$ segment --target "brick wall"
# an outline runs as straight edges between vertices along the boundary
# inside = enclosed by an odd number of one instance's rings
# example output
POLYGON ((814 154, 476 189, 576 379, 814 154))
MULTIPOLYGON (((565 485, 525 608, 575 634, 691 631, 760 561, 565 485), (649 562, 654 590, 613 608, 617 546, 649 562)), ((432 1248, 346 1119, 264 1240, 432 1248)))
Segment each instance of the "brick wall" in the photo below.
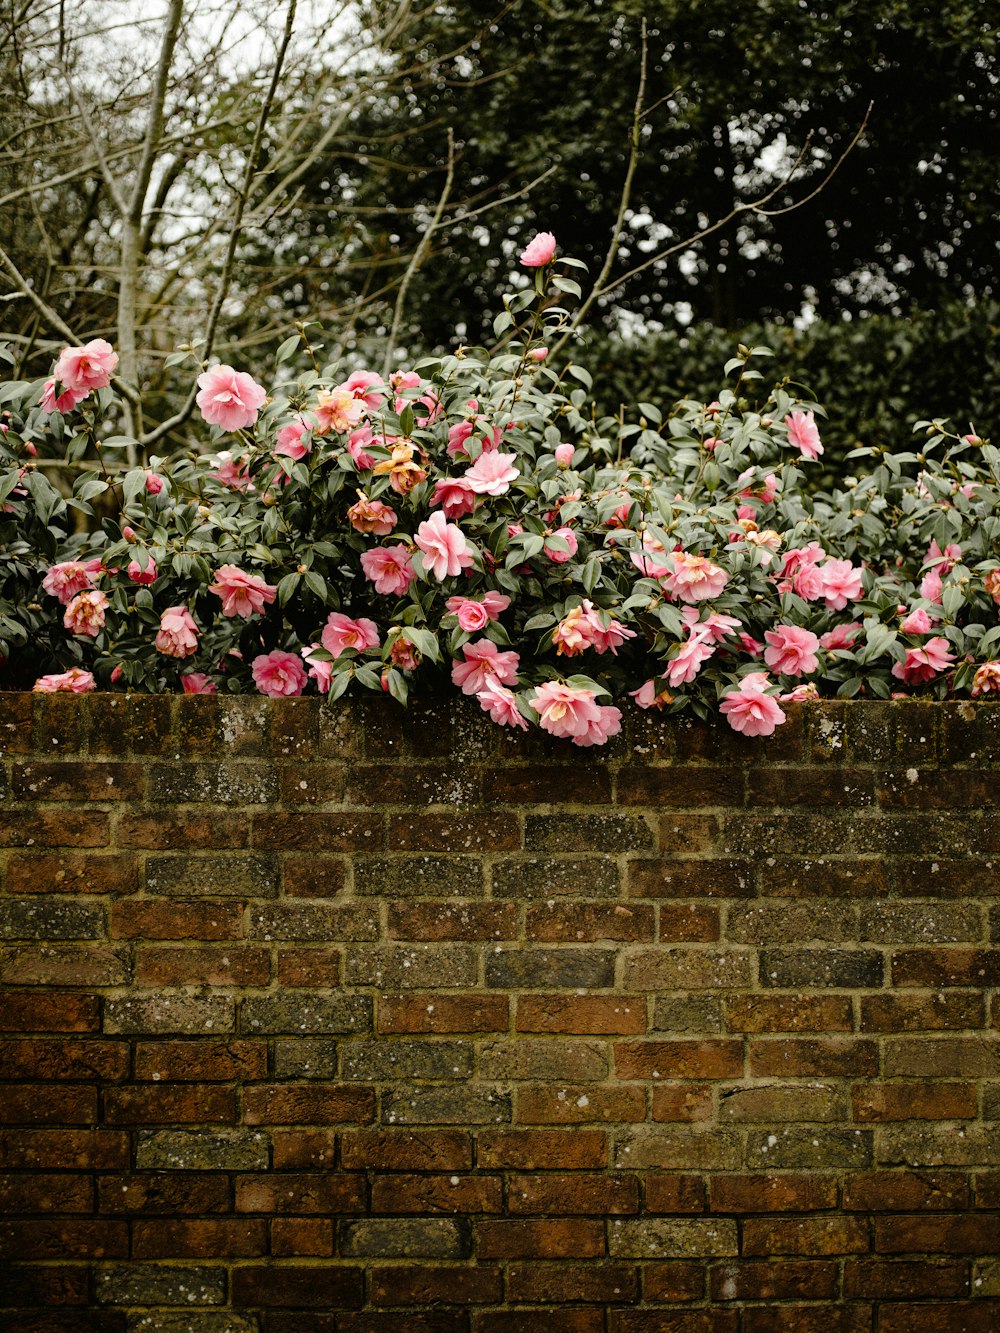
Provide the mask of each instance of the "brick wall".
POLYGON ((292 701, 0 695, 3 772, 0 1000, 0 1324, 7 1333, 798 1333, 991 1333, 1000 1328, 1000 908, 1000 820, 992 800, 1000 753, 1000 707, 903 703, 806 706, 764 744, 721 730, 635 715, 630 736, 601 753, 499 731, 473 708, 337 705, 292 701))

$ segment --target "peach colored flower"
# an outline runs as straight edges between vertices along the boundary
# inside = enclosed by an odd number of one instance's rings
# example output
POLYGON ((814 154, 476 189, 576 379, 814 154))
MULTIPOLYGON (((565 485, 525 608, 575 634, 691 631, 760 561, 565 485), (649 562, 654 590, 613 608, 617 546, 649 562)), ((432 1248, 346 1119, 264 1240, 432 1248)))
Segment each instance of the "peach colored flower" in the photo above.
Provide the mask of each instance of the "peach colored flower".
POLYGON ((891 675, 910 685, 927 682, 954 662, 954 656, 950 649, 949 641, 941 636, 927 640, 921 647, 907 648, 904 661, 894 663, 891 675))
POLYGON ((406 495, 417 485, 424 481, 427 475, 426 470, 413 461, 414 447, 410 440, 400 439, 394 442, 390 450, 390 458, 377 463, 373 470, 375 475, 388 474, 391 487, 399 494, 406 495))
POLYGON ((63 625, 75 636, 96 637, 105 624, 105 612, 109 604, 108 599, 104 593, 92 587, 77 594, 69 603, 64 614, 63 625))
POLYGON ((266 605, 274 602, 277 594, 276 588, 268 585, 262 577, 248 574, 233 565, 224 565, 216 571, 215 582, 209 585, 209 590, 222 598, 222 615, 229 617, 239 616, 248 619, 256 613, 263 612, 266 605))
POLYGON ((448 522, 439 510, 419 526, 414 539, 417 546, 424 554, 424 568, 426 573, 440 580, 455 576, 473 564, 473 555, 464 533, 455 525, 448 522))
POLYGON ((557 655, 574 656, 580 655, 593 645, 592 627, 590 619, 584 607, 578 606, 571 609, 555 628, 552 641, 556 647, 557 655))
POLYGON ((791 590, 805 601, 815 601, 824 596, 826 585, 824 571, 818 565, 811 563, 803 563, 796 570, 791 581, 791 590))
POLYGON ((96 682, 92 673, 77 667, 73 667, 62 673, 41 676, 32 687, 34 692, 52 693, 61 692, 82 693, 96 690, 96 682))
POLYGON ((984 588, 986 592, 997 605, 1000 605, 1000 567, 987 572, 984 578, 984 588))
MULTIPOLYGON (((649 532, 643 531, 640 538, 641 550, 633 550, 629 552, 631 561, 644 577, 660 579, 671 572, 666 562, 667 556, 663 543, 649 532)), ((631 501, 615 512, 622 515, 622 523, 626 522, 631 501)))
POLYGON ((253 426, 266 399, 266 390, 247 373, 237 371, 228 365, 217 364, 198 377, 197 382, 200 391, 195 400, 205 421, 211 425, 216 425, 228 432, 253 426))
POLYGON ((765 631, 765 640, 769 646, 765 649, 764 658, 766 664, 779 674, 794 675, 808 675, 817 670, 818 660, 815 654, 820 645, 816 635, 810 631, 796 626, 780 625, 774 630, 765 631))
POLYGON ((421 657, 414 645, 395 627, 390 633, 392 640, 389 651, 389 660, 396 666, 405 671, 413 671, 420 665, 421 657))
POLYGON ((491 640, 483 639, 465 644, 462 649, 465 661, 454 660, 452 666, 452 682, 467 695, 477 694, 494 682, 509 686, 517 683, 517 672, 519 664, 519 655, 513 651, 501 651, 491 640))
POLYGON ((919 596, 925 600, 938 604, 942 603, 942 592, 943 582, 940 568, 932 568, 923 578, 919 586, 919 596))
POLYGON ((495 681, 474 694, 484 711, 488 712, 492 720, 499 725, 510 726, 524 730, 528 730, 528 723, 517 707, 516 695, 503 685, 495 681))
POLYGON ((259 692, 270 697, 288 697, 300 695, 307 684, 308 677, 299 657, 293 653, 277 649, 265 654, 257 656, 251 664, 252 676, 259 692))
POLYGON ((321 636, 322 646, 336 659, 344 652, 351 649, 361 652, 379 646, 380 640, 377 628, 373 621, 366 618, 352 619, 341 613, 334 612, 329 615, 321 636))
POLYGON ((190 672, 181 676, 182 689, 185 694, 214 694, 218 693, 216 684, 207 674, 198 672, 190 672))
POLYGON ((475 463, 465 472, 464 478, 475 493, 499 497, 508 491, 511 482, 519 478, 520 474, 516 465, 516 455, 503 453, 496 451, 487 451, 482 453, 475 463))
POLYGON ((572 687, 562 682, 552 681, 537 687, 529 702, 539 715, 539 724, 543 730, 560 737, 587 736, 592 724, 601 724, 601 707, 595 703, 596 695, 593 690, 572 687))
POLYGON ((322 436, 328 434, 331 430, 338 434, 348 433, 358 426, 366 412, 366 405, 363 398, 355 397, 354 392, 342 384, 329 391, 319 391, 314 411, 317 419, 315 433, 322 436))
POLYGON ((42 580, 42 586, 45 592, 56 597, 63 605, 68 605, 78 593, 93 585, 97 574, 101 568, 100 558, 95 557, 85 561, 66 561, 51 565, 42 580))
POLYGON ((544 361, 547 357, 549 353, 549 348, 544 346, 534 348, 528 353, 529 359, 539 363, 544 361))
POLYGON ((815 460, 824 453, 813 411, 802 412, 796 411, 785 417, 784 423, 788 431, 789 442, 799 449, 803 459, 815 460))
POLYGON ((814 701, 820 698, 818 689, 814 682, 801 682, 787 693, 778 696, 780 702, 799 702, 814 701))
POLYGON ((543 267, 551 263, 554 257, 556 248, 556 241, 554 235, 549 232, 541 232, 536 234, 522 252, 519 261, 524 267, 543 267))
POLYGON ((177 606, 166 609, 162 614, 159 629, 154 641, 154 646, 159 653, 178 658, 183 658, 196 652, 198 647, 198 629, 187 607, 177 606))
POLYGON ((984 663, 978 667, 975 673, 971 692, 974 698, 992 692, 1000 693, 1000 661, 992 660, 984 663))
POLYGON ((358 532, 380 536, 388 535, 398 522, 398 516, 392 508, 378 500, 371 500, 361 491, 357 491, 358 501, 347 510, 347 518, 358 532))
POLYGON ((151 471, 147 471, 145 475, 144 487, 147 492, 154 495, 160 494, 164 487, 164 479, 157 474, 151 471))
POLYGON ((383 392, 376 391, 375 386, 381 389, 383 385, 382 377, 374 372, 362 370, 352 372, 342 386, 362 402, 367 410, 376 411, 382 406, 385 396, 383 392))
POLYGON ((440 506, 446 518, 456 519, 474 511, 476 503, 475 492, 466 477, 447 477, 437 480, 429 502, 431 507, 440 506))
POLYGON ((720 705, 720 710, 734 730, 749 736, 766 736, 772 734, 776 726, 785 722, 786 716, 777 701, 764 691, 768 688, 769 681, 766 673, 754 672, 744 677, 737 688, 726 693, 720 705))
POLYGON ((665 557, 673 569, 660 579, 664 590, 679 597, 685 603, 694 603, 719 596, 728 581, 728 574, 705 557, 681 551, 672 551, 665 557))
POLYGON ((415 577, 415 572, 409 558, 407 547, 403 543, 390 547, 377 547, 360 555, 360 562, 364 573, 374 584, 376 592, 387 595, 405 595, 415 577))
POLYGON ((84 398, 90 391, 107 387, 120 359, 106 340, 97 338, 82 346, 63 348, 57 360, 53 371, 54 381, 84 398))

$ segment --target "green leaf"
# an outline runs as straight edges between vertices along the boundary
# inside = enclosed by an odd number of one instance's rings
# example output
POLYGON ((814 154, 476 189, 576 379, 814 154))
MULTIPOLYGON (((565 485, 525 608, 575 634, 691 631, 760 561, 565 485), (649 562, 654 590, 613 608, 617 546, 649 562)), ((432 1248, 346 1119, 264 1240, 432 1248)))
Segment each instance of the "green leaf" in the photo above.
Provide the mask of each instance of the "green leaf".
POLYGON ((294 353, 299 345, 301 340, 300 335, 296 333, 283 341, 279 346, 275 355, 275 366, 280 365, 291 357, 294 353))

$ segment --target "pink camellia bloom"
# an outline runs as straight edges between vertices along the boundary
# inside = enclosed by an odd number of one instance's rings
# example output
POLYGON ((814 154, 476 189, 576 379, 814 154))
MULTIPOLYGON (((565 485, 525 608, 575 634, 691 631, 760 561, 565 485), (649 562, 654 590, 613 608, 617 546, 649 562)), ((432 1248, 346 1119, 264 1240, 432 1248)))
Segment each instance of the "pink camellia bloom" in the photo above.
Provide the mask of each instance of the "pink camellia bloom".
POLYGON ((377 547, 360 555, 360 562, 364 573, 374 584, 376 592, 387 595, 405 595, 415 577, 415 572, 411 563, 406 545, 400 543, 391 547, 377 547))
POLYGON ((662 678, 650 678, 639 689, 629 692, 639 708, 646 709, 655 708, 659 710, 673 702, 674 697, 664 688, 657 689, 658 685, 662 686, 662 678))
POLYGON ((943 576, 950 572, 956 562, 961 559, 962 552, 961 547, 956 544, 947 544, 943 552, 941 550, 936 540, 932 539, 927 552, 924 563, 937 562, 937 567, 943 576))
POLYGON ((465 661, 454 660, 452 666, 452 681, 466 695, 477 694, 494 683, 510 686, 517 683, 517 672, 519 664, 519 655, 513 651, 502 651, 491 640, 483 639, 465 644, 462 649, 465 661))
POLYGON ((752 657, 760 656, 763 651, 765 646, 762 642, 758 641, 746 632, 740 632, 737 636, 742 647, 745 652, 752 657))
POLYGON ((132 582, 142 585, 149 585, 156 581, 158 574, 156 563, 151 556, 146 561, 144 570, 138 560, 132 560, 129 564, 126 571, 128 577, 132 582))
POLYGON ((818 660, 815 654, 820 645, 816 635, 810 631, 796 626, 780 625, 774 630, 765 631, 765 640, 769 646, 765 649, 764 656, 766 664, 779 674, 794 675, 808 675, 818 669, 818 660))
POLYGON ((814 682, 802 682, 787 693, 779 695, 779 702, 805 702, 818 700, 820 696, 818 689, 814 682))
POLYGON ((919 608, 908 614, 905 618, 901 620, 900 627, 901 632, 908 634, 925 634, 931 631, 936 620, 931 618, 925 609, 919 608))
POLYGON ((97 574, 101 568, 100 558, 96 557, 83 561, 66 561, 51 565, 42 580, 42 586, 45 592, 56 597, 63 605, 68 605, 77 594, 93 585, 97 574))
POLYGON ((124 539, 130 543, 136 541, 136 534, 134 529, 130 526, 126 524, 121 528, 123 540, 124 539))
POLYGON ((529 359, 538 363, 542 362, 547 358, 549 351, 548 347, 541 347, 533 348, 528 354, 529 359))
POLYGON ((578 551, 578 539, 570 527, 559 527, 551 536, 562 540, 568 548, 564 550, 550 544, 550 539, 546 539, 544 550, 547 557, 552 563, 558 564, 567 563, 578 551))
POLYGON ((476 494, 485 494, 496 497, 505 494, 508 490, 511 482, 521 476, 516 464, 516 455, 494 451, 482 452, 478 460, 464 473, 464 478, 476 494))
POLYGON ((582 605, 571 609, 563 619, 558 623, 553 632, 553 643, 556 647, 557 655, 574 656, 581 654, 593 645, 592 625, 590 618, 582 605))
POLYGON ((440 506, 446 518, 454 520, 474 511, 476 503, 476 495, 467 477, 463 476, 458 478, 446 477, 437 481, 429 502, 432 507, 440 506))
POLYGON ((90 391, 107 387, 120 359, 106 340, 97 338, 82 346, 62 349, 52 373, 56 382, 84 398, 90 391))
POLYGON ((974 698, 992 692, 1000 693, 1000 661, 992 660, 984 663, 978 667, 975 673, 971 692, 974 698))
POLYGON ((392 639, 389 651, 389 660, 396 666, 405 671, 415 671, 422 660, 420 654, 414 645, 404 634, 395 627, 390 633, 392 639))
POLYGON ((904 662, 895 662, 892 668, 892 675, 910 685, 923 683, 932 679, 935 675, 944 670, 954 662, 954 656, 950 649, 949 641, 943 637, 939 636, 928 640, 922 647, 907 648, 904 662))
POLYGON ((346 650, 351 649, 362 652, 379 646, 380 638, 375 623, 368 618, 352 619, 341 613, 334 612, 329 615, 321 636, 322 646, 336 659, 346 650))
POLYGON ((605 744, 610 737, 620 733, 622 717, 620 710, 614 706, 598 706, 598 718, 591 721, 585 732, 573 736, 572 740, 575 745, 587 747, 605 744))
POLYGON ((942 592, 943 582, 940 568, 932 568, 923 578, 919 586, 919 596, 925 600, 938 604, 942 603, 942 592))
POLYGON ((250 486, 249 463, 245 455, 233 456, 228 450, 222 451, 217 455, 218 467, 207 475, 216 480, 221 484, 235 490, 246 491, 250 486))
POLYGON ((270 697, 288 697, 300 695, 307 684, 308 677, 298 655, 277 648, 267 654, 256 656, 251 665, 252 676, 259 692, 270 697))
POLYGON ((571 466, 575 452, 574 446, 569 443, 561 443, 555 447, 554 455, 557 465, 561 468, 567 468, 571 466))
POLYGON ((195 400, 205 421, 226 431, 234 431, 252 426, 266 400, 266 390, 247 373, 237 371, 228 365, 217 364, 198 377, 197 382, 200 391, 195 400))
POLYGON ((352 373, 344 383, 342 387, 350 392, 365 405, 366 409, 370 411, 377 411, 383 404, 385 395, 381 392, 376 392, 374 386, 381 388, 383 384, 382 377, 375 372, 359 370, 352 373))
POLYGON ((83 401, 89 396, 87 391, 77 392, 71 389, 65 389, 57 396, 55 392, 55 380, 50 380, 45 384, 40 404, 40 410, 47 415, 56 412, 64 414, 71 412, 83 401))
POLYGON ((315 642, 300 649, 300 654, 308 668, 308 676, 315 681, 319 693, 328 693, 332 677, 332 661, 314 658, 315 652, 323 646, 315 642))
POLYGON ((1000 567, 987 572, 984 578, 984 588, 986 592, 996 604, 1000 605, 1000 567))
POLYGON ((494 682, 475 694, 482 708, 489 713, 492 720, 500 725, 511 726, 524 730, 528 730, 528 722, 520 712, 513 692, 501 684, 494 682))
POLYGON ((850 650, 854 645, 856 639, 863 627, 859 622, 838 624, 819 638, 819 646, 826 650, 850 650))
POLYGON ((591 641, 594 650, 599 654, 609 651, 617 656, 617 649, 628 639, 636 637, 635 631, 628 629, 625 625, 611 617, 609 613, 602 613, 609 616, 606 624, 601 612, 594 608, 590 601, 585 600, 583 606, 589 622, 591 641))
MULTIPOLYGON (((671 572, 666 562, 667 557, 663 543, 645 530, 640 537, 642 551, 629 551, 631 561, 644 577, 660 579, 671 572)), ((617 513, 626 510, 625 519, 630 505, 623 505, 617 513)))
POLYGON ((144 486, 146 491, 150 494, 156 495, 161 493, 164 487, 164 479, 152 471, 146 471, 144 486))
POLYGON ((358 532, 380 536, 388 535, 398 522, 398 516, 392 508, 378 500, 371 500, 361 491, 357 491, 358 501, 347 510, 347 518, 358 532))
POLYGON ((371 445, 374 440, 372 428, 366 424, 351 432, 347 444, 348 451, 356 467, 360 471, 372 470, 377 462, 375 457, 366 452, 366 446, 371 445))
POLYGON ((440 580, 455 576, 473 564, 473 556, 465 535, 457 526, 448 522, 443 514, 439 511, 419 525, 414 539, 417 546, 424 554, 424 568, 427 573, 440 580))
POLYGON ((805 412, 797 411, 787 416, 784 423, 788 431, 789 442, 799 449, 804 459, 815 460, 823 454, 824 450, 812 411, 805 412))
POLYGON ((834 610, 840 610, 846 607, 848 601, 856 601, 863 596, 860 569, 855 567, 847 560, 829 559, 821 568, 824 598, 828 607, 834 610))
POLYGON ((552 262, 556 248, 556 241, 554 235, 549 232, 541 232, 536 234, 521 254, 519 261, 523 267, 543 267, 552 262))
POLYGON ((447 610, 457 616, 459 627, 470 634, 484 628, 487 623, 498 620, 503 611, 509 607, 511 599, 507 595, 489 591, 479 600, 458 596, 447 598, 445 605, 447 610))
POLYGON ((178 658, 183 658, 196 652, 198 647, 198 629, 187 607, 177 606, 167 609, 162 613, 159 630, 154 641, 154 646, 159 653, 178 658))
POLYGON ((765 692, 769 683, 766 673, 754 672, 744 677, 738 688, 727 693, 720 704, 720 709, 733 729, 748 736, 766 736, 772 734, 776 726, 785 722, 786 716, 777 701, 765 692))
POLYGON ((825 571, 815 564, 811 563, 802 563, 795 571, 791 580, 791 591, 806 601, 816 601, 824 596, 825 588, 825 571))
POLYGON ((299 461, 311 451, 311 445, 303 441, 303 436, 311 431, 311 425, 305 417, 299 415, 295 420, 285 426, 278 432, 277 441, 273 451, 276 456, 286 456, 295 461, 299 461))
POLYGON ((96 637, 105 624, 105 612, 109 604, 108 599, 104 593, 91 587, 75 595, 67 606, 63 619, 64 627, 76 636, 96 637))
POLYGON ((34 692, 50 693, 61 692, 82 693, 96 690, 96 682, 92 673, 77 667, 73 667, 62 673, 41 676, 32 687, 34 692))
POLYGON ((394 394, 394 411, 399 415, 408 405, 413 407, 418 420, 424 426, 430 425, 441 417, 443 409, 438 397, 430 390, 416 399, 410 399, 405 394, 405 390, 420 387, 422 382, 419 373, 398 371, 390 375, 390 385, 394 394), (418 405, 427 409, 427 415, 416 413, 418 405))
POLYGON ((692 682, 701 668, 715 653, 715 646, 706 636, 692 635, 687 642, 682 645, 675 656, 667 665, 665 674, 669 685, 674 688, 692 682))
POLYGON ((583 688, 575 688, 559 681, 551 681, 537 687, 530 700, 531 705, 539 714, 539 725, 546 731, 558 737, 585 736, 593 723, 601 724, 601 707, 595 703, 596 696, 595 691, 583 688))
POLYGON ((190 672, 181 676, 182 689, 185 694, 214 694, 218 693, 216 684, 206 673, 190 672))
POLYGON ((699 619, 699 611, 693 606, 689 605, 682 608, 681 614, 692 637, 698 636, 714 643, 722 642, 733 631, 738 629, 741 622, 736 618, 716 612, 710 612, 703 619, 699 619))
POLYGON ((687 603, 694 603, 718 596, 728 581, 728 574, 705 557, 675 550, 666 557, 673 569, 660 579, 664 589, 687 603))
POLYGON ((239 616, 248 619, 256 613, 263 612, 266 605, 274 602, 277 594, 276 588, 267 584, 263 578, 248 574, 233 565, 224 565, 216 571, 215 582, 209 585, 209 590, 222 598, 222 615, 229 617, 239 616))
POLYGON ((354 393, 342 384, 329 391, 319 392, 314 410, 317 421, 315 433, 319 435, 327 435, 331 430, 338 434, 348 433, 358 426, 367 411, 364 399, 355 397, 354 393))

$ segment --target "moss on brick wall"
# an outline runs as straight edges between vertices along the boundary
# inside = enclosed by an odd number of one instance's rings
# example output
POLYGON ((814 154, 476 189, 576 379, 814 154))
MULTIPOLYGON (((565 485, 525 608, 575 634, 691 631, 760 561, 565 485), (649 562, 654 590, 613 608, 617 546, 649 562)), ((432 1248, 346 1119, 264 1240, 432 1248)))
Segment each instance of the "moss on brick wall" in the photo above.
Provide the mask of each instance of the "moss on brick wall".
POLYGON ((0 1002, 0 1323, 14 1333, 676 1333, 990 1333, 1000 1326, 1000 820, 992 799, 1000 758, 1000 707, 903 702, 800 705, 770 741, 640 714, 603 753, 497 729, 465 701, 413 708, 250 699, 0 696, 2 808, 0 1002))

